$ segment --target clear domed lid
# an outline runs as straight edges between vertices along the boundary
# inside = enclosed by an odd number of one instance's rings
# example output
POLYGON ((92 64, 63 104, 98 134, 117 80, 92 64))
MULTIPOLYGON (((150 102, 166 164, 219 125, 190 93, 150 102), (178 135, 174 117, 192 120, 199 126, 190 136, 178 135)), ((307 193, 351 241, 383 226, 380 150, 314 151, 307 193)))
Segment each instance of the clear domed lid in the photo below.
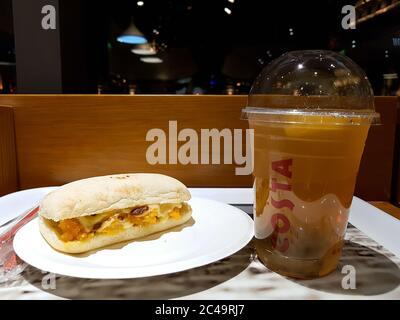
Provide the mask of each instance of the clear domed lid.
MULTIPOLYGON (((261 120, 296 122, 294 117, 289 116, 294 115, 299 119, 298 115, 309 116, 319 116, 328 115, 340 118, 347 117, 364 119, 369 123, 379 123, 379 114, 375 112, 373 91, 367 77, 361 68, 347 56, 330 51, 314 50, 287 52, 266 66, 254 82, 248 97, 247 107, 243 111, 243 116, 247 119, 256 117, 261 120)), ((301 117, 303 123, 305 118, 301 117)))

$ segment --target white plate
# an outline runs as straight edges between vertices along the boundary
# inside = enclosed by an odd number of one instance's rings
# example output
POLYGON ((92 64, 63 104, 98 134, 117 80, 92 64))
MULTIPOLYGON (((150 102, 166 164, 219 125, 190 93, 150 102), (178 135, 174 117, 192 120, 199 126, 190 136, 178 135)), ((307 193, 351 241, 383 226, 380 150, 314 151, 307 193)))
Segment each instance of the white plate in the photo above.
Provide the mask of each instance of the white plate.
POLYGON ((214 262, 231 255, 245 246, 253 238, 253 220, 244 212, 232 206, 212 200, 194 197, 189 202, 193 210, 192 219, 182 227, 177 227, 168 231, 147 237, 142 240, 122 244, 96 251, 90 254, 74 255, 63 254, 51 248, 42 237, 39 231, 36 218, 19 230, 14 239, 14 249, 18 256, 25 261, 35 267, 53 273, 82 278, 115 279, 145 277, 171 273, 185 270, 205 265, 214 262))

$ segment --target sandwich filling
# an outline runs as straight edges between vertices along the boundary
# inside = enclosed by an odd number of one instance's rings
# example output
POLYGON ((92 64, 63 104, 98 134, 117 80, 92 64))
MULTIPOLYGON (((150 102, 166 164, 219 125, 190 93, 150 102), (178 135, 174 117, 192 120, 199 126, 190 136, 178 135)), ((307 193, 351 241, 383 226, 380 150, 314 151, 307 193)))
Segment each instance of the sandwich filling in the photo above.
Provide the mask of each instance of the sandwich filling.
POLYGON ((119 209, 103 213, 69 219, 61 220, 57 222, 49 219, 45 219, 46 223, 55 230, 60 240, 65 242, 72 241, 83 241, 91 238, 97 234, 115 234, 132 227, 144 227, 167 221, 169 219, 179 219, 190 210, 190 206, 185 202, 181 203, 160 204, 150 205, 145 205, 131 208, 119 209))

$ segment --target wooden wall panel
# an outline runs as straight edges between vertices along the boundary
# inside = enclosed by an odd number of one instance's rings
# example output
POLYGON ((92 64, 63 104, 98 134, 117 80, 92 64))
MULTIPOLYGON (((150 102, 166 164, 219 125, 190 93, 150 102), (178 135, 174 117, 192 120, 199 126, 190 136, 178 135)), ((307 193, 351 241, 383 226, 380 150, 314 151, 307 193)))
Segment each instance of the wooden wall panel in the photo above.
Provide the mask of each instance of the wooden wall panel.
POLYGON ((361 162, 356 188, 356 194, 362 198, 368 200, 375 200, 390 201, 392 190, 394 148, 396 129, 396 123, 398 108, 398 99, 395 97, 377 97, 375 100, 376 111, 381 114, 382 125, 372 126, 369 133, 361 162))
MULTIPOLYGON (((168 174, 180 179, 189 186, 206 187, 238 187, 251 186, 251 176, 235 176, 235 165, 148 165, 145 154, 150 142, 145 141, 146 134, 149 129, 156 128, 167 130, 169 120, 178 120, 178 130, 185 128, 192 128, 199 132, 200 128, 236 128, 243 129, 247 128, 247 122, 240 119, 241 108, 246 105, 246 96, 129 96, 25 95, 0 96, 0 103, 14 105, 19 176, 21 189, 27 188, 60 184, 89 176, 122 172, 159 172, 168 174)), ((382 114, 383 125, 371 128, 362 162, 357 185, 356 194, 367 200, 377 200, 388 201, 390 197, 392 175, 395 123, 397 108, 397 100, 393 97, 376 97, 377 110, 382 114)))
POLYGON ((13 192, 18 190, 17 167, 16 151, 15 146, 14 123, 13 111, 11 107, 5 106, 0 106, 0 196, 9 193, 13 192))
POLYGON ((177 120, 179 130, 185 128, 192 128, 199 132, 201 128, 247 128, 247 122, 240 119, 241 108, 245 105, 246 97, 234 97, 212 96, 207 97, 185 96, 137 96, 133 97, 125 96, 20 96, 15 108, 16 134, 17 138, 20 180, 21 189, 49 185, 56 185, 84 177, 122 172, 158 172, 165 173, 180 179, 190 186, 251 186, 251 176, 234 176, 235 165, 148 165, 145 155, 147 148, 152 142, 145 141, 147 131, 153 128, 160 128, 168 132, 168 120, 177 120))
POLYGON ((396 135, 394 151, 394 158, 393 179, 394 177, 393 186, 393 193, 392 202, 398 206, 400 207, 400 98, 398 99, 397 118, 396 135))

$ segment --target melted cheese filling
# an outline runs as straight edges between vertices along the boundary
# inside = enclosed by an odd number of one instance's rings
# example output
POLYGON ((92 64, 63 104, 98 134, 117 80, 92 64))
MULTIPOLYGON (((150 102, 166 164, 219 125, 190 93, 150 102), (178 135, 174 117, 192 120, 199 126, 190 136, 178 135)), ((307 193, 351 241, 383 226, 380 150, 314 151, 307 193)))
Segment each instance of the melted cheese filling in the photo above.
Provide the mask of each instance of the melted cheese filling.
POLYGON ((151 225, 165 221, 169 219, 177 219, 181 218, 182 214, 187 211, 187 203, 172 203, 170 204, 152 205, 116 210, 100 214, 62 220, 58 222, 46 219, 52 228, 55 229, 60 239, 65 242, 78 240, 81 241, 91 238, 96 234, 102 233, 105 234, 115 234, 126 229, 133 227, 139 227, 151 225), (132 213, 134 209, 140 209, 138 214, 132 213))

